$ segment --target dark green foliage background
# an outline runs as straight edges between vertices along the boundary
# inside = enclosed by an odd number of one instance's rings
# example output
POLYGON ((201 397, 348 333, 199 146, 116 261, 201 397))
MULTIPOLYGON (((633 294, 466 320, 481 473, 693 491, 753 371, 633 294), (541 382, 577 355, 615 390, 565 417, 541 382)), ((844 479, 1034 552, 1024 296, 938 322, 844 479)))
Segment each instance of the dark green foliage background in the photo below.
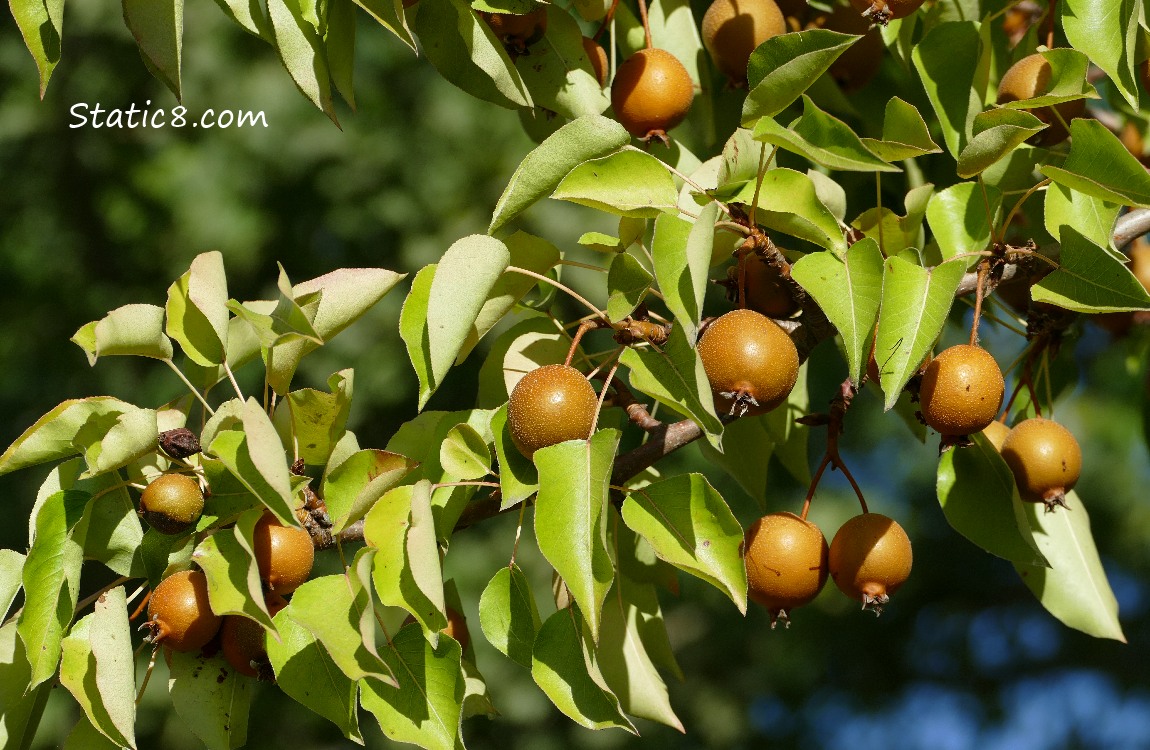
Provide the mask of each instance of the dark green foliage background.
MULTIPOLYGON (((233 297, 251 300, 272 290, 277 259, 296 282, 344 266, 381 266, 409 273, 436 259, 457 237, 485 230, 491 209, 516 164, 531 146, 513 113, 476 101, 453 87, 362 15, 356 71, 359 112, 341 109, 342 132, 306 103, 266 45, 243 35, 207 2, 188 6, 183 87, 191 114, 212 107, 265 111, 270 128, 225 131, 69 129, 68 109, 76 103, 173 107, 172 97, 147 73, 115 8, 88 4, 69 6, 64 59, 43 102, 37 100, 35 69, 12 23, 0 26, 0 259, 5 287, 0 342, 0 444, 7 445, 44 412, 65 398, 108 393, 152 406, 180 394, 180 385, 165 368, 110 357, 90 371, 80 350, 66 341, 79 326, 129 302, 163 303, 165 289, 200 251, 223 251, 233 297)), ((1063 627, 1046 615, 1006 563, 986 555, 948 529, 934 496, 935 445, 919 446, 893 414, 884 416, 875 393, 861 395, 847 419, 846 454, 874 509, 900 519, 915 541, 915 573, 880 621, 858 612, 831 587, 785 631, 769 632, 766 613, 754 608, 744 620, 720 593, 684 576, 680 597, 663 596, 664 611, 687 681, 670 685, 672 701, 689 733, 641 723, 644 739, 579 729, 551 707, 523 671, 480 642, 479 659, 503 718, 470 720, 464 731, 472 748, 651 747, 1014 747, 1137 747, 1150 745, 1150 506, 1146 494, 1150 473, 1140 419, 1148 332, 1113 344, 1101 329, 1085 323, 1073 359, 1083 382, 1057 413, 1080 437, 1087 463, 1080 489, 1119 602, 1129 645, 1097 640, 1063 627)), ((362 321, 304 364, 301 382, 318 386, 336 368, 356 367, 356 402, 350 424, 364 445, 382 446, 401 423, 415 415, 416 382, 395 329, 403 292, 398 289, 362 321)), ((473 634, 478 637, 477 600, 484 583, 510 553, 515 518, 506 516, 457 535, 445 571, 458 579, 473 634)), ((263 684, 253 707, 249 747, 344 747, 338 731, 263 684)), ((160 665, 139 718, 140 747, 194 747, 168 704, 160 665)), ((542 204, 530 212, 525 229, 543 234, 569 252, 582 231, 613 229, 602 218, 575 207, 542 204)), ((26 549, 26 520, 43 468, 0 477, 6 520, 0 527, 3 547, 26 549)), ((829 536, 854 509, 846 483, 834 474, 825 481, 812 514, 829 536)), ((37 748, 59 747, 79 712, 65 691, 56 690, 36 741, 37 748)), ((846 374, 828 343, 811 358, 811 401, 818 409, 846 374)), ((454 373, 428 408, 468 408, 481 351, 454 373)), ((778 469, 770 510, 798 510, 804 491, 778 469)), ((758 511, 727 478, 711 474, 745 524, 758 511)), ((544 564, 528 542, 522 561, 545 603, 549 581, 544 564)), ((710 470, 693 447, 665 462, 666 471, 710 470)), ((1016 337, 988 332, 988 346, 1017 351, 1016 337)), ((362 722, 370 746, 387 746, 369 715, 362 722)), ((567 275, 592 296, 594 275, 567 275)))

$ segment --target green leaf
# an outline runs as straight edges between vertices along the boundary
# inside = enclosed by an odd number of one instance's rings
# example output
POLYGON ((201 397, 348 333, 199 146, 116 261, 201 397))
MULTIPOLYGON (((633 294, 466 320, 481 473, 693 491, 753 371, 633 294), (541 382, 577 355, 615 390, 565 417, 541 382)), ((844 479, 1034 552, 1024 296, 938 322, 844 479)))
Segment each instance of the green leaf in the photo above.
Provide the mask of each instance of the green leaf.
POLYGON ((538 474, 533 462, 522 455, 513 442, 507 423, 507 407, 505 403, 493 416, 491 424, 499 467, 499 477, 501 496, 501 508, 509 508, 525 500, 539 490, 538 474))
POLYGON ((142 559, 139 548, 144 534, 134 502, 119 473, 110 473, 87 479, 81 471, 82 463, 74 459, 56 466, 41 486, 39 495, 46 496, 62 490, 78 490, 89 493, 95 499, 86 505, 82 519, 73 529, 73 539, 83 547, 85 559, 97 560, 119 575, 140 576, 142 559))
MULTIPOLYGON (((820 200, 814 184, 806 175, 789 169, 777 168, 766 171, 761 188, 756 216, 759 223, 770 229, 812 242, 841 256, 846 252, 847 245, 836 218, 820 200)), ((754 202, 755 185, 752 181, 743 185, 729 201, 750 205, 754 202)))
POLYGON ((1141 164, 1104 125, 1092 119, 1079 118, 1071 122, 1071 150, 1062 166, 1042 165, 1039 170, 1054 182, 1103 200, 1133 207, 1150 208, 1150 174, 1141 164))
POLYGON ((931 269, 925 269, 899 257, 891 257, 884 264, 883 289, 874 356, 880 365, 881 386, 886 398, 884 408, 889 411, 895 404, 902 389, 919 368, 941 332, 965 269, 965 261, 948 262, 931 269))
POLYGON ((50 78, 61 55, 64 0, 10 0, 9 6, 26 44, 36 63, 39 73, 39 92, 42 100, 50 78))
POLYGON ((436 268, 434 263, 421 269, 413 280, 411 288, 403 304, 400 316, 399 329, 410 359, 419 381, 419 402, 424 405, 440 384, 437 378, 433 376, 433 367, 431 363, 427 320, 429 295, 436 268))
POLYGON ((173 572, 190 569, 191 564, 191 556, 194 551, 196 538, 193 533, 183 537, 162 534, 150 528, 143 536, 140 545, 140 555, 149 584, 154 587, 173 572))
POLYGON ((759 117, 774 117, 785 109, 822 76, 843 52, 862 37, 849 35, 822 29, 814 29, 795 33, 777 35, 766 40, 753 51, 748 64, 748 82, 750 91, 743 105, 741 123, 750 128, 759 117))
POLYGON ((83 443, 90 441, 90 436, 94 431, 102 435, 115 424, 119 416, 137 408, 130 404, 111 397, 92 397, 64 401, 40 418, 9 446, 0 458, 0 475, 44 462, 62 459, 81 453, 83 443))
POLYGON ((696 350, 691 347, 681 326, 674 326, 666 343, 661 352, 653 347, 629 348, 620 356, 620 362, 630 370, 629 380, 632 387, 681 413, 688 415, 702 427, 711 443, 715 442, 723 427, 716 414, 711 388, 696 350))
POLYGON ((262 514, 262 510, 254 510, 243 514, 233 529, 221 529, 201 542, 191 556, 206 575, 211 610, 219 615, 242 615, 258 623, 274 635, 275 631, 264 597, 262 585, 253 550, 252 533, 262 514))
POLYGON ((1029 112, 1003 108, 991 110, 979 114, 973 119, 972 138, 959 155, 957 173, 959 177, 968 178, 978 175, 1008 155, 1032 136, 1048 126, 1029 112))
POLYGON ((649 542, 659 558, 713 585, 728 596, 742 613, 746 611, 746 574, 742 556, 743 530, 722 497, 701 474, 685 474, 666 479, 629 493, 623 505, 622 516, 626 525, 649 542))
MULTIPOLYGON (((952 186, 932 195, 927 206, 926 217, 944 260, 989 250, 993 235, 992 217, 996 217, 1001 206, 1002 194, 996 187, 971 182, 964 182, 952 186)), ((978 257, 966 257, 961 259, 961 264, 967 269, 979 261, 978 257)))
POLYGON ((719 215, 719 203, 711 202, 702 209, 697 220, 693 224, 672 214, 662 214, 656 219, 652 248, 655 274, 666 305, 674 316, 677 324, 684 329, 687 341, 693 344, 696 340, 702 313, 714 240, 714 227, 719 215))
POLYGON ((547 4, 547 29, 543 38, 531 46, 530 54, 517 57, 515 65, 530 93, 536 107, 545 109, 571 119, 586 115, 597 115, 606 110, 610 102, 594 73, 583 47, 581 30, 570 13, 547 4))
POLYGON ((373 575, 374 585, 382 605, 404 607, 428 632, 436 632, 447 626, 443 588, 443 577, 430 501, 430 482, 423 480, 416 484, 397 487, 386 494, 365 517, 364 538, 368 545, 384 552, 375 557, 373 575))
POLYGON ((231 20, 252 35, 267 41, 271 39, 271 32, 268 25, 268 21, 262 7, 254 6, 247 0, 216 0, 217 4, 231 20))
POLYGON ((493 647, 523 667, 530 669, 532 665, 532 652, 536 635, 541 626, 540 616, 528 580, 519 567, 513 563, 508 567, 501 567, 483 591, 479 604, 480 624, 484 635, 493 647))
POLYGON ((531 317, 514 325, 494 342, 479 373, 479 406, 493 408, 507 402, 510 393, 521 378, 529 371, 545 364, 562 364, 570 347, 570 338, 549 318, 531 317))
POLYGON ((202 253, 194 259, 189 270, 168 288, 166 334, 177 341, 186 355, 196 364, 206 367, 221 364, 226 358, 230 313, 228 307, 227 283, 221 252, 202 253))
POLYGON ((557 708, 577 723, 590 729, 619 728, 637 734, 635 728, 622 712, 618 699, 611 691, 592 656, 588 637, 584 630, 584 620, 575 607, 559 609, 545 621, 536 636, 532 659, 532 675, 535 681, 557 708))
POLYGON ((330 72, 324 52, 323 42, 318 30, 305 16, 300 0, 268 0, 267 8, 275 45, 286 69, 300 91, 319 109, 338 125, 331 92, 330 72))
POLYGON ((308 388, 293 391, 277 405, 273 419, 283 445, 296 445, 300 459, 308 466, 322 466, 327 464, 333 449, 344 434, 353 392, 354 373, 350 368, 334 374, 328 378, 330 393, 308 388))
POLYGON ((1048 566, 1032 537, 1023 506, 1017 491, 1014 476, 995 448, 982 433, 973 436, 973 445, 946 451, 940 458, 937 473, 937 495, 944 513, 952 528, 985 551, 1011 561, 1029 565, 1048 566))
POLYGON ((798 154, 811 161, 836 171, 901 172, 899 168, 889 165, 870 150, 845 123, 819 109, 805 93, 803 99, 804 108, 802 117, 785 127, 770 117, 764 117, 758 120, 753 132, 755 140, 773 144, 798 154))
POLYGON ((578 118, 563 126, 527 155, 516 170, 496 205, 488 232, 493 234, 539 200, 551 194, 574 168, 583 163, 615 152, 630 142, 630 135, 617 121, 596 115, 578 118))
POLYGON ((535 533, 540 551, 564 581, 584 613, 593 638, 597 638, 602 604, 614 575, 614 561, 606 539, 606 517, 611 471, 620 438, 618 429, 598 430, 589 440, 572 440, 535 451, 534 461, 539 471, 540 487, 535 506, 535 533))
POLYGON ((80 431, 73 442, 81 448, 88 470, 83 474, 85 478, 103 474, 133 462, 156 450, 159 432, 156 411, 149 409, 132 409, 117 416, 116 421, 101 433, 105 426, 92 424, 80 431))
POLYGON ((8 612, 22 586, 21 579, 26 556, 16 551, 8 549, 0 549, 0 622, 4 621, 7 617, 8 612))
POLYGON ((1125 264, 1069 226, 1063 226, 1061 234, 1061 251, 1058 268, 1031 288, 1031 299, 1037 302, 1046 302, 1063 308, 1086 313, 1134 311, 1150 309, 1150 295, 1125 264))
POLYGON ((1040 53, 1049 65, 1048 72, 1037 81, 1043 87, 1037 96, 1027 99, 1010 101, 1002 104, 1004 108, 1019 110, 1041 108, 1084 98, 1099 98, 1095 88, 1086 80, 1090 61, 1080 49, 1061 48, 1044 50, 1040 53))
POLYGON ((326 32, 323 37, 323 46, 333 83, 343 99, 354 111, 356 107, 354 95, 354 66, 356 34, 356 5, 350 0, 331 0, 328 4, 326 32))
MULTIPOLYGON (((63 750, 121 750, 122 745, 109 740, 94 727, 86 716, 81 716, 67 737, 63 746, 63 750)), ((0 739, 4 739, 1 734, 0 739)))
POLYGON ((1094 244, 1104 248, 1111 248, 1112 233, 1121 205, 1088 195, 1056 183, 1052 183, 1045 189, 1044 222, 1047 231, 1060 242, 1063 226, 1070 226, 1094 244))
POLYGON ((445 472, 461 481, 477 480, 491 472, 492 457, 486 441, 474 428, 466 424, 459 424, 452 427, 441 445, 440 462, 445 472))
POLYGON ((423 638, 418 627, 413 624, 400 629, 382 655, 399 680, 397 688, 368 678, 360 683, 360 701, 363 707, 375 716, 384 734, 394 741, 411 743, 430 750, 455 750, 460 729, 461 709, 465 693, 465 683, 461 667, 461 652, 459 644, 451 638, 444 638, 434 647, 423 638))
POLYGON ((625 251, 627 247, 620 238, 600 232, 586 232, 577 239, 578 244, 589 249, 604 253, 619 253, 625 251))
POLYGON ((676 211, 678 193, 671 174, 663 163, 651 155, 628 146, 611 155, 586 161, 573 168, 558 184, 550 197, 590 207, 604 212, 628 217, 653 218, 664 212, 676 211))
POLYGON ((365 10, 373 18, 407 45, 412 51, 416 51, 417 47, 405 17, 402 0, 355 0, 356 4, 365 10))
POLYGON ((1050 613, 1065 625, 1096 637, 1109 638, 1126 642, 1118 618, 1118 604, 1108 582, 1091 533, 1088 512, 1075 491, 1066 493, 1066 507, 1047 513, 1041 503, 1025 503, 1026 516, 1038 548, 1050 564, 1050 568, 1016 564, 1016 568, 1023 581, 1050 613))
POLYGON ((94 365, 100 356, 141 356, 170 361, 174 352, 171 342, 164 333, 164 309, 157 306, 144 304, 129 304, 113 310, 100 320, 89 323, 78 330, 71 340, 82 348, 88 356, 89 364, 94 365))
POLYGON ((421 49, 435 68, 446 80, 473 96, 506 108, 533 107, 533 102, 525 84, 503 46, 495 37, 488 25, 480 20, 464 0, 433 0, 425 4, 420 0, 418 12, 414 17, 413 29, 420 42, 421 49))
POLYGON ((346 459, 333 466, 328 466, 323 479, 323 495, 328 512, 333 522, 332 533, 336 534, 361 518, 390 490, 395 486, 416 467, 416 462, 396 453, 372 449, 365 449, 356 452, 346 459))
POLYGON ((30 747, 39 724, 39 719, 54 683, 45 682, 31 688, 32 673, 23 640, 17 635, 18 624, 13 621, 0 627, 0 743, 5 747, 30 747))
POLYGON ((881 140, 869 138, 861 138, 863 144, 873 153, 888 162, 899 161, 931 153, 941 153, 940 149, 930 136, 928 126, 915 106, 897 97, 892 97, 886 104, 881 140))
POLYGON ((80 522, 90 494, 79 491, 60 491, 46 498, 35 517, 35 533, 22 572, 22 583, 25 594, 25 602, 18 621, 19 633, 26 649, 31 667, 30 688, 54 676, 61 654, 61 640, 67 626, 71 622, 78 597, 83 552, 80 543, 73 538, 74 529, 80 522))
POLYGON ((208 452, 219 459, 239 482, 273 512, 283 524, 297 525, 293 509, 295 504, 287 458, 274 427, 255 399, 250 399, 241 406, 243 431, 232 429, 222 431, 211 441, 208 452))
POLYGON ((346 738, 362 744, 363 740, 359 727, 357 707, 357 684, 343 673, 320 643, 285 610, 277 614, 273 620, 280 639, 267 638, 267 652, 275 674, 277 687, 300 704, 335 724, 346 738))
POLYGON ((718 448, 706 442, 696 442, 705 460, 721 468, 739 484, 748 495, 758 503, 760 508, 766 508, 767 481, 770 459, 775 448, 775 440, 767 424, 768 415, 741 417, 725 425, 718 448))
POLYGON ((1071 47, 1083 53, 1108 75, 1110 81, 1131 107, 1137 108, 1139 100, 1137 72, 1134 64, 1140 57, 1138 38, 1140 34, 1140 4, 1135 0, 1066 0, 1058 9, 1064 31, 1071 47))
POLYGON ((614 258, 609 269, 607 283, 609 298, 606 312, 611 321, 616 323, 630 315, 645 298, 653 280, 653 276, 647 270, 636 258, 628 253, 621 253, 614 258))
POLYGON ((291 288, 291 296, 296 300, 319 294, 319 303, 311 322, 316 334, 325 341, 329 341, 365 314, 402 280, 407 275, 380 268, 341 268, 315 278, 299 282, 291 288))
POLYGON ((872 208, 865 211, 852 222, 853 227, 863 232, 865 236, 879 242, 884 255, 894 255, 908 248, 924 247, 925 242, 922 225, 930 199, 933 195, 933 185, 928 183, 908 192, 904 201, 906 216, 899 216, 889 208, 872 208))
POLYGON ((246 745, 248 718, 254 684, 252 680, 234 671, 220 654, 206 659, 197 652, 173 652, 168 657, 169 671, 168 688, 172 704, 183 723, 210 750, 232 750, 246 745))
POLYGON ((131 32, 150 71, 169 88, 178 100, 182 100, 180 71, 182 54, 183 10, 183 0, 169 0, 165 2, 150 2, 146 0, 122 0, 123 18, 131 32))
POLYGON ((876 241, 867 239, 856 243, 847 251, 845 262, 828 252, 812 253, 805 256, 792 266, 791 276, 815 301, 843 338, 843 344, 847 354, 849 377, 857 383, 865 370, 867 357, 866 344, 872 333, 877 320, 882 293, 883 277, 883 258, 876 241))
POLYGON ((978 24, 972 21, 955 21, 942 23, 930 29, 913 49, 912 60, 941 125, 947 149, 957 159, 970 140, 974 118, 982 109, 982 96, 974 87, 980 61, 982 44, 978 24))

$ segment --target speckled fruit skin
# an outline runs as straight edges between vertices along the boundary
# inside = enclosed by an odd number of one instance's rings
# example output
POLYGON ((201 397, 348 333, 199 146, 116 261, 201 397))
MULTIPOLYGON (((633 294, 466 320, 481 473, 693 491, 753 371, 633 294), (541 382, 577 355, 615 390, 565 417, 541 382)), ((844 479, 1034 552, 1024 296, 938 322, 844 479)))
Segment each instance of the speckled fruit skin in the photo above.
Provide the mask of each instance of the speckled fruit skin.
POLYGON ((837 587, 850 598, 860 602, 865 606, 884 603, 909 577, 913 558, 910 540, 901 526, 888 517, 875 513, 864 513, 850 519, 840 527, 831 543, 828 555, 829 572, 837 587))
MULTIPOLYGON (((798 310, 799 306, 792 295, 788 286, 777 268, 761 260, 756 255, 745 260, 745 301, 747 308, 772 318, 787 318, 798 310)), ((733 267, 737 281, 738 265, 733 267)))
POLYGON ((966 344, 953 346, 943 351, 927 365, 920 388, 920 409, 926 423, 942 435, 953 436, 968 435, 985 429, 996 416, 1002 403, 1005 385, 1001 370, 991 355, 980 347, 966 344))
POLYGON ((159 643, 176 651, 187 652, 203 648, 216 634, 220 629, 222 618, 214 613, 210 607, 206 577, 202 571, 197 569, 175 572, 157 585, 150 598, 148 608, 149 626, 152 631, 153 642, 159 643))
MULTIPOLYGON (((1034 53, 1018 61, 1003 74, 998 86, 997 103, 1002 104, 1032 98, 1042 94, 1048 89, 1051 72, 1050 63, 1039 53, 1034 53)), ((1046 107, 1029 110, 1035 117, 1050 126, 1032 137, 1030 141, 1038 145, 1049 146, 1061 142, 1069 136, 1069 132, 1054 114, 1055 109, 1068 126, 1072 119, 1085 116, 1085 99, 1080 99, 1046 107)))
POLYGON ((525 14, 519 15, 506 13, 489 13, 485 12, 480 14, 499 40, 505 44, 520 47, 527 47, 539 41, 545 35, 547 27, 547 17, 545 8, 538 8, 525 14))
POLYGON ((865 13, 869 9, 874 9, 873 16, 880 16, 890 20, 903 18, 913 13, 922 5, 925 0, 851 0, 851 4, 861 13, 865 13))
MULTIPOLYGON (((746 404, 745 414, 753 415, 766 413, 785 401, 797 381, 799 363, 797 350, 792 340, 773 320, 749 309, 730 311, 712 322, 705 331, 697 347, 714 394, 716 409, 720 415, 730 414, 738 405, 733 394, 744 392, 753 397, 757 404, 746 404)), ((741 415, 741 409, 735 409, 735 415, 741 415)))
POLYGON ((255 525, 253 533, 253 549, 261 578, 270 591, 283 595, 290 593, 304 583, 310 574, 314 561, 314 545, 309 534, 301 528, 285 526, 271 513, 265 513, 255 525))
POLYGON ((714 0, 703 16, 701 28, 704 45, 717 68, 733 82, 746 83, 748 62, 755 48, 767 39, 785 33, 787 29, 785 18, 774 0, 714 0))
POLYGON ((1044 502, 1048 492, 1057 491, 1064 493, 1074 487, 1081 474, 1082 458, 1080 446, 1072 434, 1059 423, 1039 417, 1024 420, 1015 426, 1006 437, 1001 448, 1001 454, 1014 475, 1021 497, 1030 502, 1044 502))
POLYGON ((617 119, 634 137, 645 138, 671 130, 685 119, 693 101, 694 87, 688 71, 674 55, 662 49, 651 48, 641 50, 630 57, 618 67, 611 89, 611 102, 617 119))
POLYGON ((607 81, 609 70, 607 54, 603 47, 591 38, 584 36, 582 40, 583 49, 589 60, 594 73, 601 86, 605 86, 607 81))
MULTIPOLYGON (((253 620, 237 615, 226 615, 220 629, 220 646, 222 654, 231 666, 240 674, 261 679, 274 679, 266 649, 266 631, 262 626, 253 620)), ((287 605, 287 601, 277 594, 270 593, 264 597, 269 613, 272 617, 287 605)))
POLYGON ((171 535, 182 533, 192 527, 201 516, 204 506, 204 496, 197 481, 190 476, 179 474, 165 474, 158 477, 146 486, 140 498, 140 513, 151 527, 164 534, 171 535))
POLYGON ((570 440, 588 439, 599 400, 593 388, 577 369, 563 365, 547 365, 528 372, 513 389, 508 406, 508 426, 514 443, 524 456, 532 458, 536 450, 570 440))
POLYGON ((773 624, 776 618, 786 619, 791 609, 807 604, 817 596, 826 582, 828 571, 828 545, 824 536, 816 525, 791 513, 777 513, 764 516, 752 523, 745 533, 744 553, 750 598, 768 610, 773 624))

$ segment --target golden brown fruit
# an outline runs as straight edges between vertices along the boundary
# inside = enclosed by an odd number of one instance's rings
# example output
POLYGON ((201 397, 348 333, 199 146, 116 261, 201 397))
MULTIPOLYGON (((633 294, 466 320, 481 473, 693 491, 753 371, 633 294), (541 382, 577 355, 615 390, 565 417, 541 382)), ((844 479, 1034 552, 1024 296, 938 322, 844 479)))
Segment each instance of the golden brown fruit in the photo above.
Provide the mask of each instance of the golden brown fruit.
POLYGON ((742 416, 766 413, 785 401, 797 381, 799 365, 797 349, 788 335, 772 320, 752 310, 744 309, 729 312, 715 320, 707 327, 697 346, 714 395, 716 409, 720 415, 742 416))
POLYGON ((605 86, 608 78, 608 60, 606 52, 602 46, 597 43, 594 39, 584 36, 582 40, 583 49, 589 60, 593 71, 601 86, 605 86))
POLYGON ((910 540, 901 526, 888 517, 875 513, 864 513, 850 519, 838 530, 829 548, 828 563, 830 574, 836 585, 847 596, 862 603, 864 609, 871 608, 878 614, 889 598, 909 577, 912 565, 912 552, 910 540))
POLYGON ((1049 512, 1059 505, 1065 506, 1065 493, 1074 487, 1081 473, 1082 457, 1079 444, 1070 431, 1056 422, 1038 416, 1021 422, 1012 429, 1002 444, 1001 454, 1013 473, 1022 499, 1031 502, 1043 502, 1049 512))
POLYGON ((589 438, 598 405, 598 398, 592 386, 577 369, 565 365, 547 365, 528 372, 513 389, 508 404, 508 425, 514 444, 529 460, 539 449, 570 440, 589 438))
POLYGON ((783 14, 774 0, 713 0, 703 17, 701 26, 703 43, 716 67, 734 83, 746 83, 748 62, 753 50, 767 39, 784 33, 788 30, 783 14))
POLYGON ((1009 427, 996 419, 990 423, 987 427, 982 430, 983 434, 996 450, 1001 451, 1003 443, 1010 431, 1009 427))
POLYGON ((140 513, 151 527, 164 534, 173 535, 186 531, 198 521, 204 508, 204 496, 196 479, 187 475, 171 473, 161 475, 148 484, 141 495, 140 504, 140 513))
MULTIPOLYGON (((745 302, 747 308, 772 318, 786 318, 798 311, 799 306, 792 295, 791 290, 778 268, 762 260, 755 254, 744 260, 745 302)), ((738 278, 739 263, 730 269, 736 282, 738 278)))
POLYGON ((645 139, 660 137, 683 121, 690 109, 694 95, 694 86, 686 67, 672 54, 662 49, 651 48, 641 50, 630 57, 617 69, 611 89, 611 99, 616 118, 632 135, 645 139))
MULTIPOLYGON (((246 617, 238 615, 226 615, 220 629, 220 646, 222 654, 232 667, 241 674, 264 681, 274 680, 274 674, 266 649, 266 631, 260 624, 246 617)), ((270 593, 265 596, 265 601, 269 614, 273 616, 287 606, 287 601, 276 593, 270 593)))
POLYGON ((828 546, 824 536, 816 525, 791 513, 777 513, 763 516, 746 529, 744 552, 750 598, 769 610, 772 628, 778 618, 789 624, 789 614, 792 609, 807 604, 818 595, 826 581, 828 573, 828 546))
POLYGON ((920 387, 920 409, 926 424, 943 435, 950 436, 968 435, 985 429, 996 417, 1003 400, 1005 385, 1001 370, 992 356, 981 347, 967 344, 953 346, 943 351, 927 365, 920 387))
POLYGON ((492 30, 498 40, 508 47, 521 53, 544 37, 547 27, 547 15, 545 7, 540 7, 525 14, 520 14, 480 12, 480 16, 492 30))
POLYGON ((885 49, 878 29, 872 27, 867 20, 847 6, 836 6, 834 10, 822 23, 822 27, 828 30, 856 35, 864 36, 845 50, 831 65, 828 72, 844 91, 850 93, 862 88, 877 74, 881 66, 885 49))
POLYGON ((1146 290, 1150 292, 1150 244, 1145 239, 1141 238, 1136 239, 1129 249, 1129 253, 1131 260, 1131 269, 1134 275, 1146 290))
POLYGON ((304 583, 310 574, 314 561, 314 545, 308 532, 294 526, 284 526, 271 512, 266 512, 255 525, 253 533, 253 550, 261 578, 270 591, 283 595, 290 593, 304 583))
POLYGON ((213 612, 210 605, 206 577, 202 571, 194 569, 174 573, 157 585, 149 601, 147 627, 151 630, 150 639, 152 643, 162 644, 176 651, 186 652, 201 649, 220 631, 221 617, 213 612))
MULTIPOLYGON (((1005 72, 998 85, 997 103, 1001 104, 1033 98, 1045 94, 1049 88, 1052 71, 1050 64, 1041 53, 1034 53, 1018 61, 1005 72)), ((1069 136, 1069 130, 1063 126, 1063 120, 1068 127, 1071 120, 1085 115, 1085 99, 1079 99, 1047 107, 1032 109, 1030 113, 1050 126, 1031 138, 1032 143, 1048 146, 1061 142, 1069 136)))
POLYGON ((865 17, 876 23, 883 25, 892 20, 906 17, 913 13, 923 4, 924 0, 851 0, 851 4, 865 17))

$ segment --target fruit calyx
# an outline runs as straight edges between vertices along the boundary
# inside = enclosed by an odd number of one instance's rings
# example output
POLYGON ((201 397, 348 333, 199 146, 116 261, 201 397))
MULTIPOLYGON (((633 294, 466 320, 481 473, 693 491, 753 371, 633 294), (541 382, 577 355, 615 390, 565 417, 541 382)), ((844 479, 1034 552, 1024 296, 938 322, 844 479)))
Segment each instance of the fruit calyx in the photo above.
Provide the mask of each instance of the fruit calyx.
POLYGON ((892 594, 909 578, 913 558, 910 540, 900 525, 892 519, 881 514, 867 512, 851 518, 841 526, 831 543, 828 556, 828 565, 831 577, 839 589, 850 598, 861 602, 863 610, 872 610, 878 617, 892 594))
POLYGON ((730 418, 767 413, 785 401, 797 381, 799 366, 797 347, 783 329, 771 319, 752 310, 743 309, 729 312, 711 322, 700 338, 697 348, 713 392, 717 412, 730 418))

